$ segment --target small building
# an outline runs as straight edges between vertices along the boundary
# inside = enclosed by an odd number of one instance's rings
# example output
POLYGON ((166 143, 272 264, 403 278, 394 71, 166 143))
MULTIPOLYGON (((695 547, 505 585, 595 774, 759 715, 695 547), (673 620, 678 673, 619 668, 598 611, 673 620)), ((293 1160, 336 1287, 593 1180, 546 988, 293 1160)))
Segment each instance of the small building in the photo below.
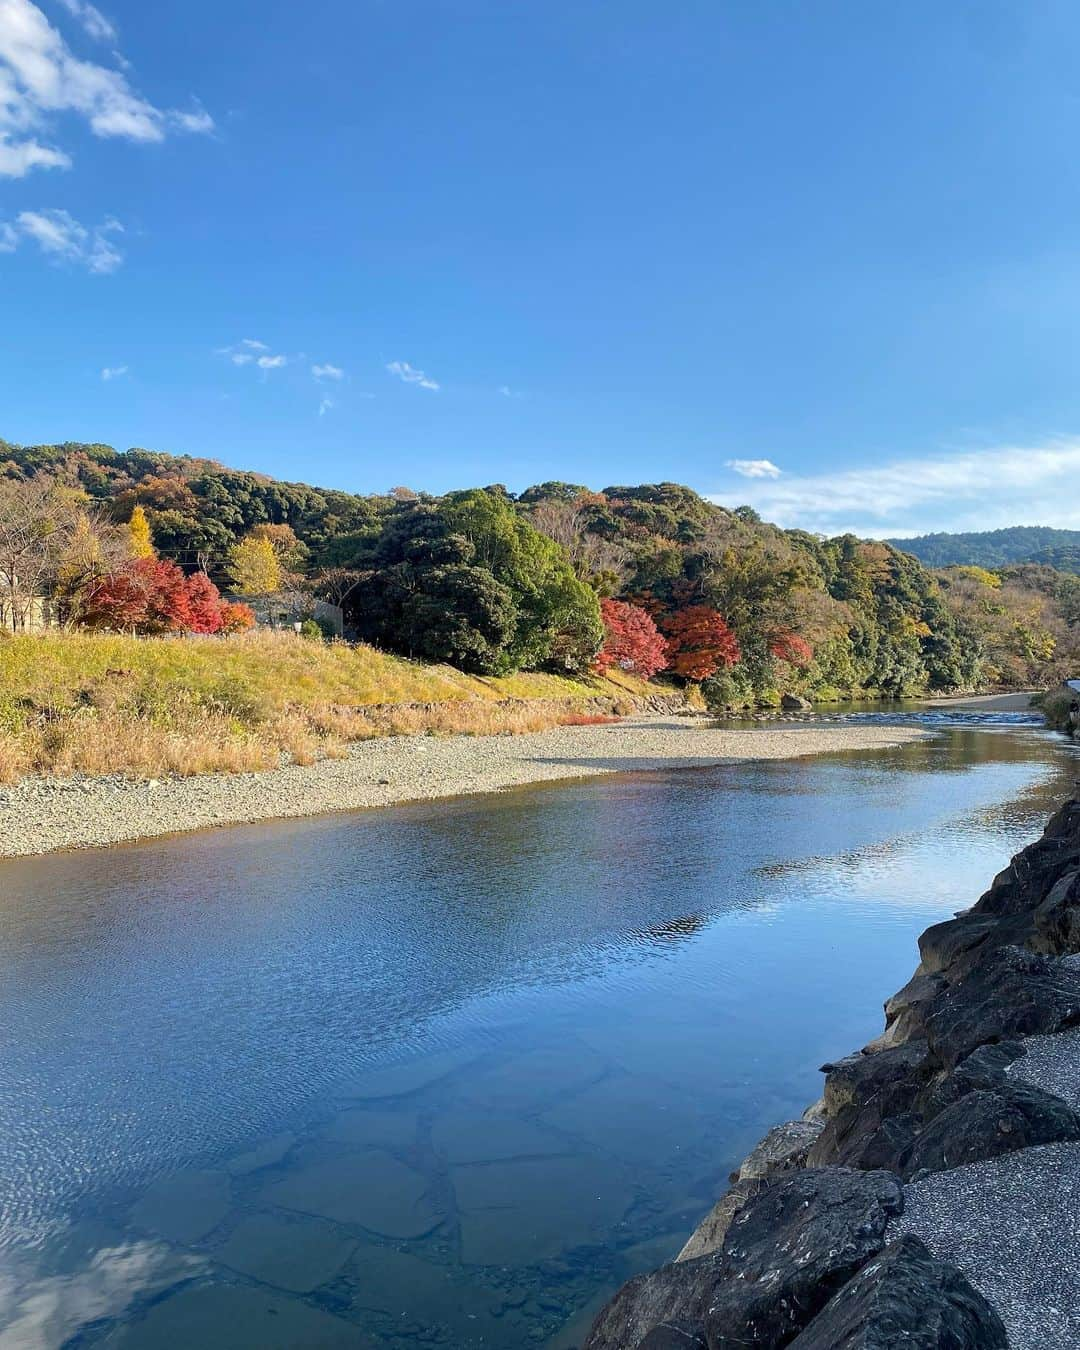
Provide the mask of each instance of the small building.
POLYGON ((316 600, 296 590, 257 595, 228 593, 224 597, 227 601, 243 603, 250 607, 254 614, 257 627, 281 631, 293 630, 297 624, 307 619, 312 619, 332 629, 335 636, 342 637, 344 629, 343 611, 339 606, 316 600))

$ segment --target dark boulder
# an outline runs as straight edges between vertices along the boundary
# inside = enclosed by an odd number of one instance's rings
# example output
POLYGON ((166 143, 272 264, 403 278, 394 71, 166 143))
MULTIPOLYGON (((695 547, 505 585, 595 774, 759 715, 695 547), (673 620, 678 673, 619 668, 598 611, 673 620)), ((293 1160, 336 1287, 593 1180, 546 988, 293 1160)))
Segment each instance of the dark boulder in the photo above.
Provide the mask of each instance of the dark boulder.
POLYGON ((808 1166, 844 1166, 867 1170, 880 1169, 899 1172, 903 1169, 922 1124, 922 1118, 914 1112, 906 1110, 883 1119, 872 1106, 860 1111, 848 1107, 834 1120, 830 1121, 808 1157, 808 1166))
POLYGON ((969 969, 980 951, 987 946, 1005 945, 1003 940, 999 940, 1004 926, 1003 921, 995 917, 969 914, 930 926, 918 939, 922 968, 929 974, 954 972, 960 968, 969 969))
POLYGON ((920 1095, 915 1107, 925 1121, 929 1121, 969 1093, 977 1090, 996 1088, 1007 1082, 1006 1073, 1008 1066, 1026 1053, 1021 1042, 1003 1042, 979 1047, 959 1063, 953 1071, 935 1079, 920 1095))
POLYGON ((942 975, 927 973, 919 970, 905 986, 888 1000, 884 1006, 886 1029, 879 1041, 882 1048, 902 1044, 912 1040, 926 1039, 926 1017, 935 999, 946 986, 947 982, 942 975))
POLYGON ((1046 898, 1032 914, 1033 931, 1026 944, 1034 951, 1051 956, 1062 956, 1080 952, 1080 873, 1073 873, 1065 876, 1053 887, 1046 898))
POLYGON ((786 1344, 855 1272, 861 1264, 882 1249, 887 1221, 903 1209, 901 1180, 891 1173, 829 1168, 794 1172, 762 1187, 737 1212, 720 1250, 695 1259, 682 1260, 627 1282, 599 1314, 586 1341, 584 1350, 655 1350, 680 1343, 660 1340, 660 1333, 702 1338, 711 1350, 729 1350, 750 1345, 766 1350, 786 1344))
POLYGON ((879 1104, 882 1116, 907 1106, 925 1075, 928 1049, 926 1041, 911 1041, 901 1045, 878 1051, 857 1053, 821 1067, 826 1076, 824 1099, 827 1114, 833 1115, 843 1108, 850 1106, 861 1108, 872 1102, 879 1104))
POLYGON ((649 1332, 640 1345, 639 1350, 707 1350, 706 1342, 701 1334, 687 1327, 672 1323, 655 1328, 649 1332))
POLYGON ((824 1100, 828 1116, 824 1130, 809 1150, 806 1164, 811 1167, 837 1165, 895 1170, 906 1153, 918 1122, 906 1114, 930 1077, 927 1042, 919 1040, 878 1051, 857 1054, 823 1068, 827 1074, 824 1100))
POLYGON ((933 1059, 944 1068, 952 1068, 980 1045, 1058 1031, 1080 1023, 1080 973, 1042 956, 1017 947, 1003 947, 992 952, 957 983, 946 988, 937 997, 927 1018, 928 1043, 933 1059))
POLYGON ((1000 916, 1033 909, 1045 899, 1059 880, 1068 873, 1080 872, 1080 800, 1074 799, 1065 803, 1050 821, 1040 839, 1016 855, 1005 870, 996 877, 991 887, 972 908, 974 913, 1000 916))
POLYGON ((828 1168, 803 1171, 774 1182, 741 1209, 730 1228, 721 1253, 723 1265, 705 1316, 706 1339, 710 1350, 742 1350, 749 1345, 765 1350, 786 1345, 865 1262, 882 1248, 887 1220, 902 1211, 903 1195, 898 1178, 890 1173, 828 1168))
POLYGON ((820 1120, 803 1118, 773 1127, 731 1176, 731 1182, 761 1180, 805 1166, 808 1152, 822 1131, 824 1123, 820 1120))
POLYGON ((907 1350, 1008 1350, 1007 1335, 998 1315, 955 1265, 935 1259, 920 1240, 907 1234, 870 1261, 837 1293, 810 1325, 789 1343, 789 1350, 895 1350, 902 1345, 907 1350))
POLYGON ((905 1179, 992 1158, 1021 1149, 1055 1142, 1080 1140, 1080 1116, 1061 1099, 1036 1087, 1006 1080, 1001 1085, 969 1092, 939 1114, 920 1132, 902 1170, 905 1179))
POLYGON ((763 1178, 753 1178, 734 1182, 699 1224, 675 1259, 680 1262, 697 1258, 719 1250, 723 1242, 732 1221, 741 1207, 767 1184, 763 1178))
POLYGON ((655 1271, 634 1277, 618 1291, 597 1317, 584 1344, 584 1350, 644 1350, 645 1345, 654 1350, 664 1342, 647 1338, 677 1327, 681 1335, 704 1339, 705 1315, 724 1265, 723 1252, 716 1252, 696 1259, 671 1263, 655 1271))

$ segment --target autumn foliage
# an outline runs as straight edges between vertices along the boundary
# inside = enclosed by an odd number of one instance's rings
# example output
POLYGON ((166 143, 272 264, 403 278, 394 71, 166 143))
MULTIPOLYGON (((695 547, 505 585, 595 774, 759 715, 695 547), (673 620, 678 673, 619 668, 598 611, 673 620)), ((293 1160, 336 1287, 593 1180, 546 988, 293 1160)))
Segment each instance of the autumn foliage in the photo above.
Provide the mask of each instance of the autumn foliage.
POLYGON ((667 645, 650 615, 642 607, 604 597, 600 602, 601 616, 605 635, 603 645, 596 659, 596 668, 602 674, 613 666, 632 672, 644 679, 648 679, 668 664, 667 645))
POLYGON ((82 623, 92 629, 154 635, 175 632, 206 634, 241 631, 254 625, 254 615, 247 605, 227 603, 205 573, 200 572, 188 577, 174 563, 143 556, 124 569, 105 576, 93 587, 85 602, 82 623))
POLYGON ((662 618, 661 626, 665 635, 669 666, 674 673, 690 681, 703 681, 724 667, 734 665, 741 657, 737 639, 719 612, 708 605, 691 605, 662 618))
POLYGON ((769 641, 769 651, 773 657, 800 668, 804 668, 809 665, 813 658, 813 649, 805 639, 792 632, 779 632, 769 641))

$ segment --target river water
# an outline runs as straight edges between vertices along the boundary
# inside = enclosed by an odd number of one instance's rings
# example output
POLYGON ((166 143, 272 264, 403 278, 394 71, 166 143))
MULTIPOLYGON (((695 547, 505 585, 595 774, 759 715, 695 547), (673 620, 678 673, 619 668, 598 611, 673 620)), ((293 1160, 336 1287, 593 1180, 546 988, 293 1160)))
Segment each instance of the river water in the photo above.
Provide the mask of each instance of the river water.
POLYGON ((0 1347, 355 1348, 576 1347, 595 1307, 626 1277, 672 1257, 740 1158, 772 1124, 796 1115, 821 1091, 818 1066, 879 1032, 882 1001, 911 974, 918 931, 971 903, 1073 786, 1075 751, 1026 715, 914 713, 936 729, 932 739, 893 750, 593 780, 351 815, 248 827, 0 865, 0 1347))

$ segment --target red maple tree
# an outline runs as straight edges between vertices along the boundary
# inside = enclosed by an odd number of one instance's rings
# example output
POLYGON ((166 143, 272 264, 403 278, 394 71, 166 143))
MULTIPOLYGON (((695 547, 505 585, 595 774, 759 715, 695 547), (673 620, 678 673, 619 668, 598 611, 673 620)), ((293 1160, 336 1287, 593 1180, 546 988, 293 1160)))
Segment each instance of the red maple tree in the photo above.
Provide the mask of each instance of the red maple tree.
POLYGON ((600 601, 601 615, 605 632, 605 640, 596 660, 596 668, 602 673, 616 665, 621 669, 632 672, 644 679, 648 679, 668 664, 666 643, 649 614, 641 607, 625 602, 605 598, 600 601))
POLYGON ((697 682, 705 680, 721 668, 735 664, 740 659, 740 649, 737 639, 720 613, 708 605, 690 605, 661 619, 661 626, 666 636, 669 664, 672 671, 686 679, 697 682))
POLYGON ((808 666, 813 658, 813 649, 805 639, 792 632, 779 632, 769 641, 769 651, 776 658, 801 668, 808 666))
POLYGON ((204 572, 197 572, 188 578, 179 567, 168 561, 147 557, 135 560, 122 570, 103 578, 87 598, 83 609, 82 622, 86 627, 151 635, 173 632, 204 634, 241 631, 254 625, 254 614, 247 605, 224 602, 218 589, 204 572))

